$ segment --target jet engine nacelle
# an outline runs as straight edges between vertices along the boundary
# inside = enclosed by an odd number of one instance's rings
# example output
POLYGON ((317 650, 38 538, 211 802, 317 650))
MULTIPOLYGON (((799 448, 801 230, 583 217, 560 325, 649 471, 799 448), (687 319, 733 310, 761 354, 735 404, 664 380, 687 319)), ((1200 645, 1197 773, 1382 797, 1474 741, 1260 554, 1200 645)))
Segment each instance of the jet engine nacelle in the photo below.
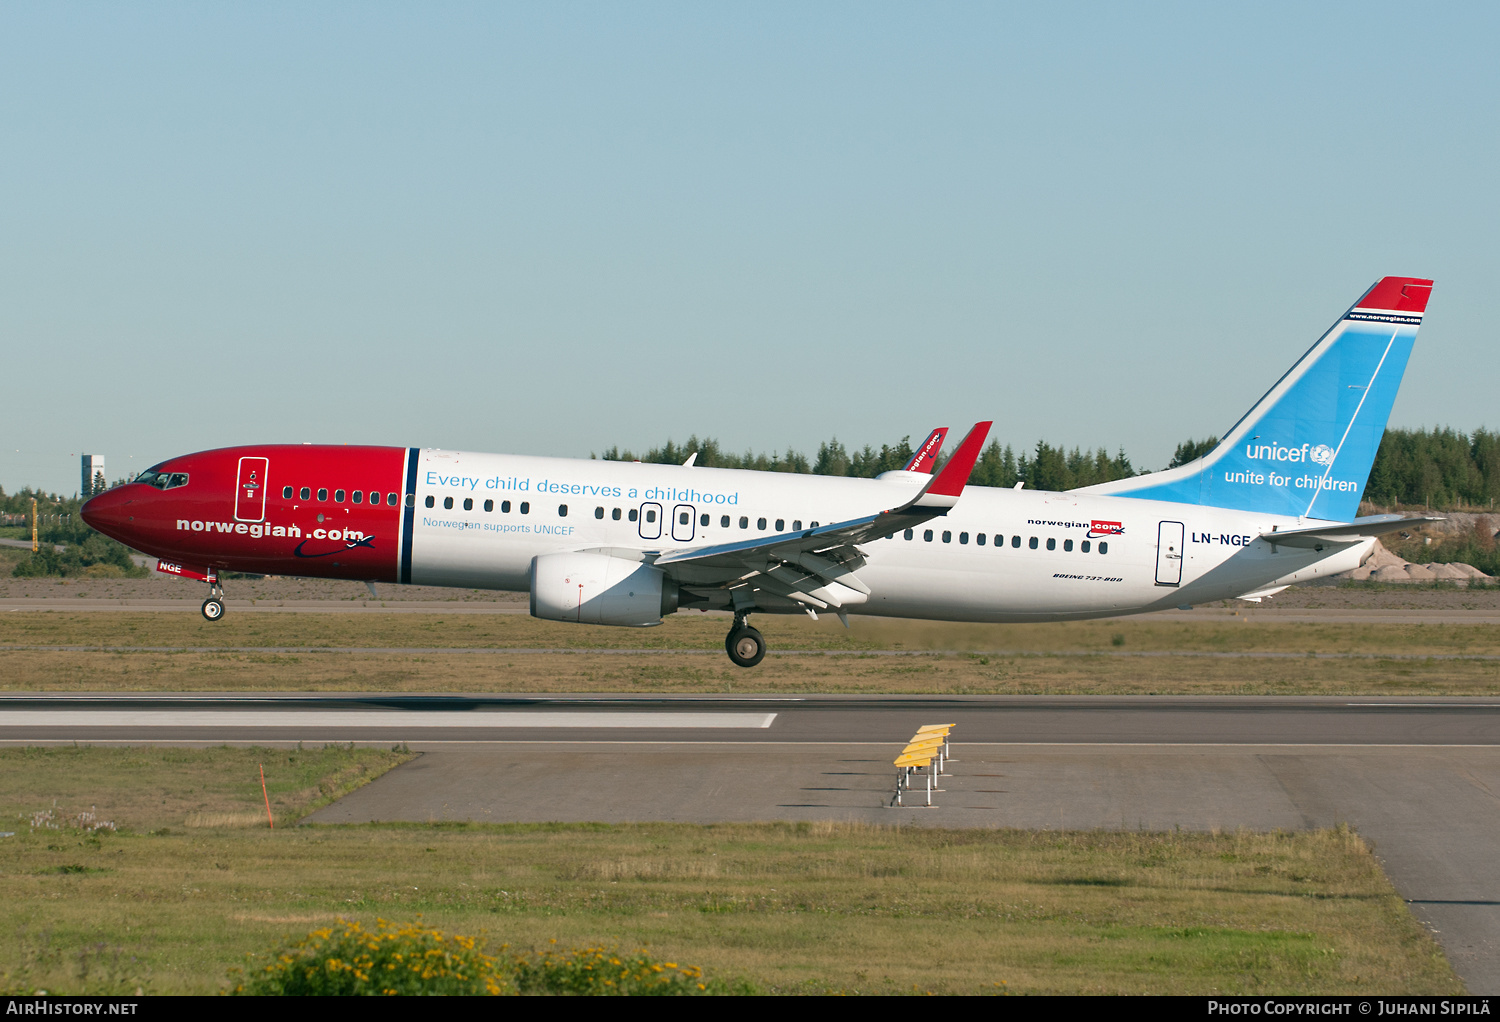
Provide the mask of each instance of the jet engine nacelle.
POLYGON ((660 625, 663 615, 675 612, 678 604, 678 588, 660 569, 632 560, 607 554, 566 552, 546 554, 532 558, 530 575, 530 613, 536 618, 580 623, 638 627, 660 625))

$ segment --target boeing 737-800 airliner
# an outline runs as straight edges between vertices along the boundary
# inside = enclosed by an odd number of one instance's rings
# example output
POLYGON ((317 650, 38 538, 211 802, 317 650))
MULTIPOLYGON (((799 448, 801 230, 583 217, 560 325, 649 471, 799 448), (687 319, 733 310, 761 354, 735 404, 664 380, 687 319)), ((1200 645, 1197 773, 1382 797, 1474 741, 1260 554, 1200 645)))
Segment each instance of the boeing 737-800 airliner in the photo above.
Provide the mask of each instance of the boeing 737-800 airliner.
POLYGON ((1430 294, 1431 280, 1387 276, 1367 291, 1202 458, 1176 468, 1066 492, 967 486, 990 423, 976 424, 935 474, 930 463, 943 438, 935 432, 906 470, 860 479, 678 466, 387 447, 276 445, 228 448, 173 458, 87 502, 82 513, 91 527, 159 558, 158 570, 205 581, 212 587, 202 612, 212 621, 224 613, 218 574, 222 570, 394 583, 528 591, 532 615, 554 621, 649 627, 680 608, 733 611, 725 648, 736 665, 753 666, 765 655, 765 639, 747 622, 751 613, 863 614, 978 622, 1065 620, 1131 614, 1228 598, 1259 599, 1295 582, 1352 569, 1368 556, 1378 535, 1427 519, 1355 515, 1430 294))

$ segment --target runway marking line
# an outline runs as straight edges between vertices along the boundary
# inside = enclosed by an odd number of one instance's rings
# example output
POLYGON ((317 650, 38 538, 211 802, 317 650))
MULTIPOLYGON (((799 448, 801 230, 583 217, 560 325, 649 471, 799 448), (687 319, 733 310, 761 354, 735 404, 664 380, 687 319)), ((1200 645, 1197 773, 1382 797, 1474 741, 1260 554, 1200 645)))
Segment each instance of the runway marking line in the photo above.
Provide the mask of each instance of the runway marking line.
POLYGON ((769 728, 779 714, 772 712, 549 710, 437 710, 419 711, 387 710, 216 710, 125 709, 104 710, 52 709, 0 709, 0 729, 22 727, 109 728, 148 728, 189 727, 219 730, 233 728, 430 728, 536 728, 601 729, 624 728, 669 729, 698 728, 769 728))

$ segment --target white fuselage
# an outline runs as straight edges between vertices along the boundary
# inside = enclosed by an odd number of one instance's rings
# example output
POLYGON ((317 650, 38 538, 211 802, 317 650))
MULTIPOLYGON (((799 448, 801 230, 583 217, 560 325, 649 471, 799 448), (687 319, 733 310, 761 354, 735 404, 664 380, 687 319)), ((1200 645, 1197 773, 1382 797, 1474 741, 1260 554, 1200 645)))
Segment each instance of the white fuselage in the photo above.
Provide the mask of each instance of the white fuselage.
MULTIPOLYGON (((950 513, 906 534, 861 544, 868 563, 857 573, 871 591, 867 597, 844 590, 844 609, 852 613, 951 620, 999 622, 1113 616, 1243 596, 1355 568, 1374 545, 1368 538, 1317 549, 1270 545, 1260 535, 1309 523, 1296 518, 1126 497, 968 486, 950 513)), ((918 492, 924 478, 900 472, 878 480, 663 465, 426 450, 419 457, 412 538, 411 583, 525 591, 533 557, 562 550, 665 551, 743 541, 859 518, 897 506, 918 492)))

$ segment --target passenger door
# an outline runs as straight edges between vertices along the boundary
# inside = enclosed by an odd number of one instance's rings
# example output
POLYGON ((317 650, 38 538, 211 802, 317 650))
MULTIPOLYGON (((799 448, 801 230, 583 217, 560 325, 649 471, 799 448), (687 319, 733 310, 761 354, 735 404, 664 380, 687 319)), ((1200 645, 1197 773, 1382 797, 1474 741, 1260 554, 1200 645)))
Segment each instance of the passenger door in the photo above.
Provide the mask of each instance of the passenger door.
POLYGON ((260 522, 264 520, 267 488, 268 459, 263 457, 241 457, 239 461, 235 505, 235 520, 243 522, 260 522))
POLYGON ((1156 584, 1160 586, 1178 586, 1181 582, 1183 563, 1183 544, 1185 529, 1182 522, 1159 522, 1158 549, 1156 571, 1156 584))

